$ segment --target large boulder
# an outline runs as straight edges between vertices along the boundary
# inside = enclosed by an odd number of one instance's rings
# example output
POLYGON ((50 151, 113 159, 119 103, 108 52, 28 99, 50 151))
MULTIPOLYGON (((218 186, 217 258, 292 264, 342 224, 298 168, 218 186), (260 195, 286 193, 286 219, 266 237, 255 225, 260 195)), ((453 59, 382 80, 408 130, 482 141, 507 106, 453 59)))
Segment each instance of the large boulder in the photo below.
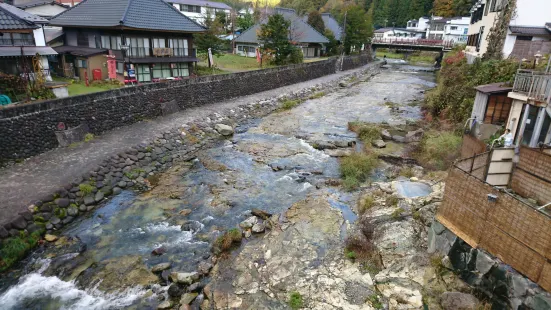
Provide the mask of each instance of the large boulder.
POLYGON ((243 229, 250 229, 258 222, 258 218, 255 216, 251 216, 239 224, 239 226, 243 229))
POLYGON ((413 131, 408 132, 405 137, 405 142, 408 143, 415 142, 419 142, 422 140, 424 133, 423 129, 421 127, 420 129, 413 131))
POLYGON ((458 292, 446 292, 441 295, 441 304, 444 310, 475 310, 479 302, 474 296, 469 294, 458 292))
POLYGON ((16 228, 14 229, 19 229, 21 230, 26 228, 27 227, 27 223, 23 216, 19 215, 18 214, 11 222, 11 227, 16 228))
POLYGON ((229 136, 233 135, 234 131, 234 129, 230 126, 223 124, 216 124, 215 126, 215 130, 219 133, 224 136, 229 136))
POLYGON ((170 279, 171 277, 172 281, 177 283, 190 285, 191 284, 197 280, 198 280, 199 276, 197 272, 184 273, 180 272, 174 272, 170 274, 170 279))

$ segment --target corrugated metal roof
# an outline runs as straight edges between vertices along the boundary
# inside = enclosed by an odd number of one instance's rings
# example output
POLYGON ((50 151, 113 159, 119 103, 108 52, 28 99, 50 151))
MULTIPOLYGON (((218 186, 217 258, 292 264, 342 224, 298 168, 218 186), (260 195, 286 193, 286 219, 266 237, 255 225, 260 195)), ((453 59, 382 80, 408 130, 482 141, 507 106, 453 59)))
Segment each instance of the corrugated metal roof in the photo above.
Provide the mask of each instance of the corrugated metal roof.
POLYGON ((535 36, 551 36, 551 34, 550 30, 543 26, 542 27, 532 26, 511 26, 509 27, 513 35, 535 36))
MULTIPOLYGON (((308 24, 297 15, 294 10, 283 8, 276 8, 274 13, 283 15, 285 19, 291 22, 292 36, 294 35, 293 40, 302 43, 329 43, 328 39, 308 24)), ((267 17, 260 22, 256 24, 252 27, 241 34, 235 41, 242 43, 259 43, 257 36, 257 30, 259 30, 261 24, 265 24, 267 21, 267 17)))
POLYGON ((203 32, 205 29, 200 25, 182 14, 175 8, 171 5, 161 0, 84 0, 79 4, 68 10, 60 14, 51 20, 52 25, 61 26, 90 27, 113 27, 122 25, 130 28, 165 31, 192 32, 203 32))
POLYGON ((480 86, 475 87, 476 90, 486 94, 495 93, 508 92, 512 90, 513 89, 512 87, 504 86, 504 82, 498 82, 500 83, 495 83, 483 85, 478 85, 480 86))
MULTIPOLYGON (((23 54, 26 56, 35 56, 37 53, 43 56, 52 55, 57 55, 56 51, 50 47, 46 46, 39 46, 41 47, 33 46, 24 46, 23 49, 23 54)), ((0 57, 21 56, 21 52, 22 48, 15 46, 5 46, 0 48, 0 57)))
POLYGON ((220 2, 209 1, 199 0, 165 0, 166 2, 171 3, 181 4, 199 6, 204 7, 208 7, 224 9, 230 10, 231 8, 230 6, 224 3, 220 2))
POLYGON ((35 29, 40 27, 35 24, 47 24, 48 20, 38 16, 31 14, 13 6, 4 3, 0 3, 0 29, 35 29))

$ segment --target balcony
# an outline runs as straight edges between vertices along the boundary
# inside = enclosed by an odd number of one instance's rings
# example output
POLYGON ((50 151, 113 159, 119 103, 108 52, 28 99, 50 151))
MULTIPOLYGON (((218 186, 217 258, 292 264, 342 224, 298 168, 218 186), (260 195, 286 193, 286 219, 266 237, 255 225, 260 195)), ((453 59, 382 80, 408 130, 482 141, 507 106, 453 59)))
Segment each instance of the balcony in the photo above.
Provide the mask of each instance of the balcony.
POLYGON ((189 57, 194 58, 196 57, 194 49, 184 48, 155 48, 135 47, 131 47, 128 49, 127 56, 132 59, 141 58, 176 58, 189 57))
POLYGON ((551 74, 549 73, 519 69, 517 72, 512 92, 526 96, 528 100, 533 101, 535 105, 549 105, 551 98, 551 74))

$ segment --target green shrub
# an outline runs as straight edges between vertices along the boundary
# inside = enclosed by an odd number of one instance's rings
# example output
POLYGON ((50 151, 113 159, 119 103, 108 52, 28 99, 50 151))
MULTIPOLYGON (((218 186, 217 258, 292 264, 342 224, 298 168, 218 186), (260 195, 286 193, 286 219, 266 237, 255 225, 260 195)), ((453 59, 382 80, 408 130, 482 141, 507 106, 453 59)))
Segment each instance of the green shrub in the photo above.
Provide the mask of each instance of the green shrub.
POLYGON ((462 140, 461 137, 452 132, 427 132, 424 136, 415 155, 416 158, 423 167, 438 170, 445 170, 450 167, 454 160, 459 157, 462 140))
POLYGON ((393 219, 397 219, 398 218, 402 215, 405 210, 402 208, 398 208, 392 212, 391 216, 393 219))
POLYGON ((286 98, 282 102, 281 110, 289 110, 297 106, 301 103, 301 100, 297 99, 294 100, 286 98))
POLYGON ((313 94, 309 96, 309 99, 317 99, 322 97, 325 96, 325 92, 320 92, 313 94))
POLYGON ((387 196, 386 201, 385 201, 387 206, 396 206, 398 204, 399 200, 399 198, 398 197, 394 195, 389 195, 391 196, 387 196))
POLYGON ((376 309, 383 309, 384 307, 378 296, 376 294, 372 294, 368 299, 372 307, 376 309))
POLYGON ((353 153, 349 156, 341 159, 340 164, 340 172, 343 179, 343 185, 349 190, 356 188, 360 182, 366 181, 373 168, 377 165, 378 159, 375 154, 353 153))
POLYGON ((399 175, 408 178, 410 178, 414 176, 414 172, 412 168, 410 167, 404 167, 400 169, 399 175))
POLYGON ((90 195, 93 191, 94 187, 92 185, 84 183, 83 183, 79 185, 79 189, 83 194, 85 196, 90 195))
POLYGON ((345 256, 347 259, 354 260, 358 257, 357 256, 355 252, 347 249, 345 247, 345 256))
POLYGON ((360 122, 348 122, 348 129, 353 132, 357 133, 359 139, 363 142, 367 144, 371 143, 373 141, 381 138, 380 134, 381 130, 379 126, 373 124, 369 124, 360 122))
POLYGON ((300 293, 295 291, 296 292, 291 292, 289 300, 289 306, 294 310, 299 309, 303 307, 303 299, 300 293))
POLYGON ((214 243, 214 251, 220 253, 225 252, 231 249, 234 244, 238 244, 240 243, 242 239, 242 235, 241 231, 237 228, 234 228, 229 230, 222 235, 217 238, 214 243))
POLYGON ((87 133, 84 138, 84 141, 87 142, 91 141, 95 138, 94 134, 90 133, 87 133))

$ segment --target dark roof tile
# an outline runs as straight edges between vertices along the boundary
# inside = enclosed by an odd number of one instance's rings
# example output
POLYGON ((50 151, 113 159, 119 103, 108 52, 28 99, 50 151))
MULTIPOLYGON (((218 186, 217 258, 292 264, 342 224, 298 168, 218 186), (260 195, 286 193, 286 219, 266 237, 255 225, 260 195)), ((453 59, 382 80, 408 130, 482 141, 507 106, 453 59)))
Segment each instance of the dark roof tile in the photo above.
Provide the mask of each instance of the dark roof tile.
POLYGON ((44 24, 48 23, 48 20, 32 14, 26 12, 8 4, 0 3, 0 29, 8 30, 17 29, 35 29, 40 27, 37 24, 44 24))
POLYGON ((509 27, 513 35, 534 36, 551 36, 551 30, 545 27, 529 26, 511 26, 509 27))

